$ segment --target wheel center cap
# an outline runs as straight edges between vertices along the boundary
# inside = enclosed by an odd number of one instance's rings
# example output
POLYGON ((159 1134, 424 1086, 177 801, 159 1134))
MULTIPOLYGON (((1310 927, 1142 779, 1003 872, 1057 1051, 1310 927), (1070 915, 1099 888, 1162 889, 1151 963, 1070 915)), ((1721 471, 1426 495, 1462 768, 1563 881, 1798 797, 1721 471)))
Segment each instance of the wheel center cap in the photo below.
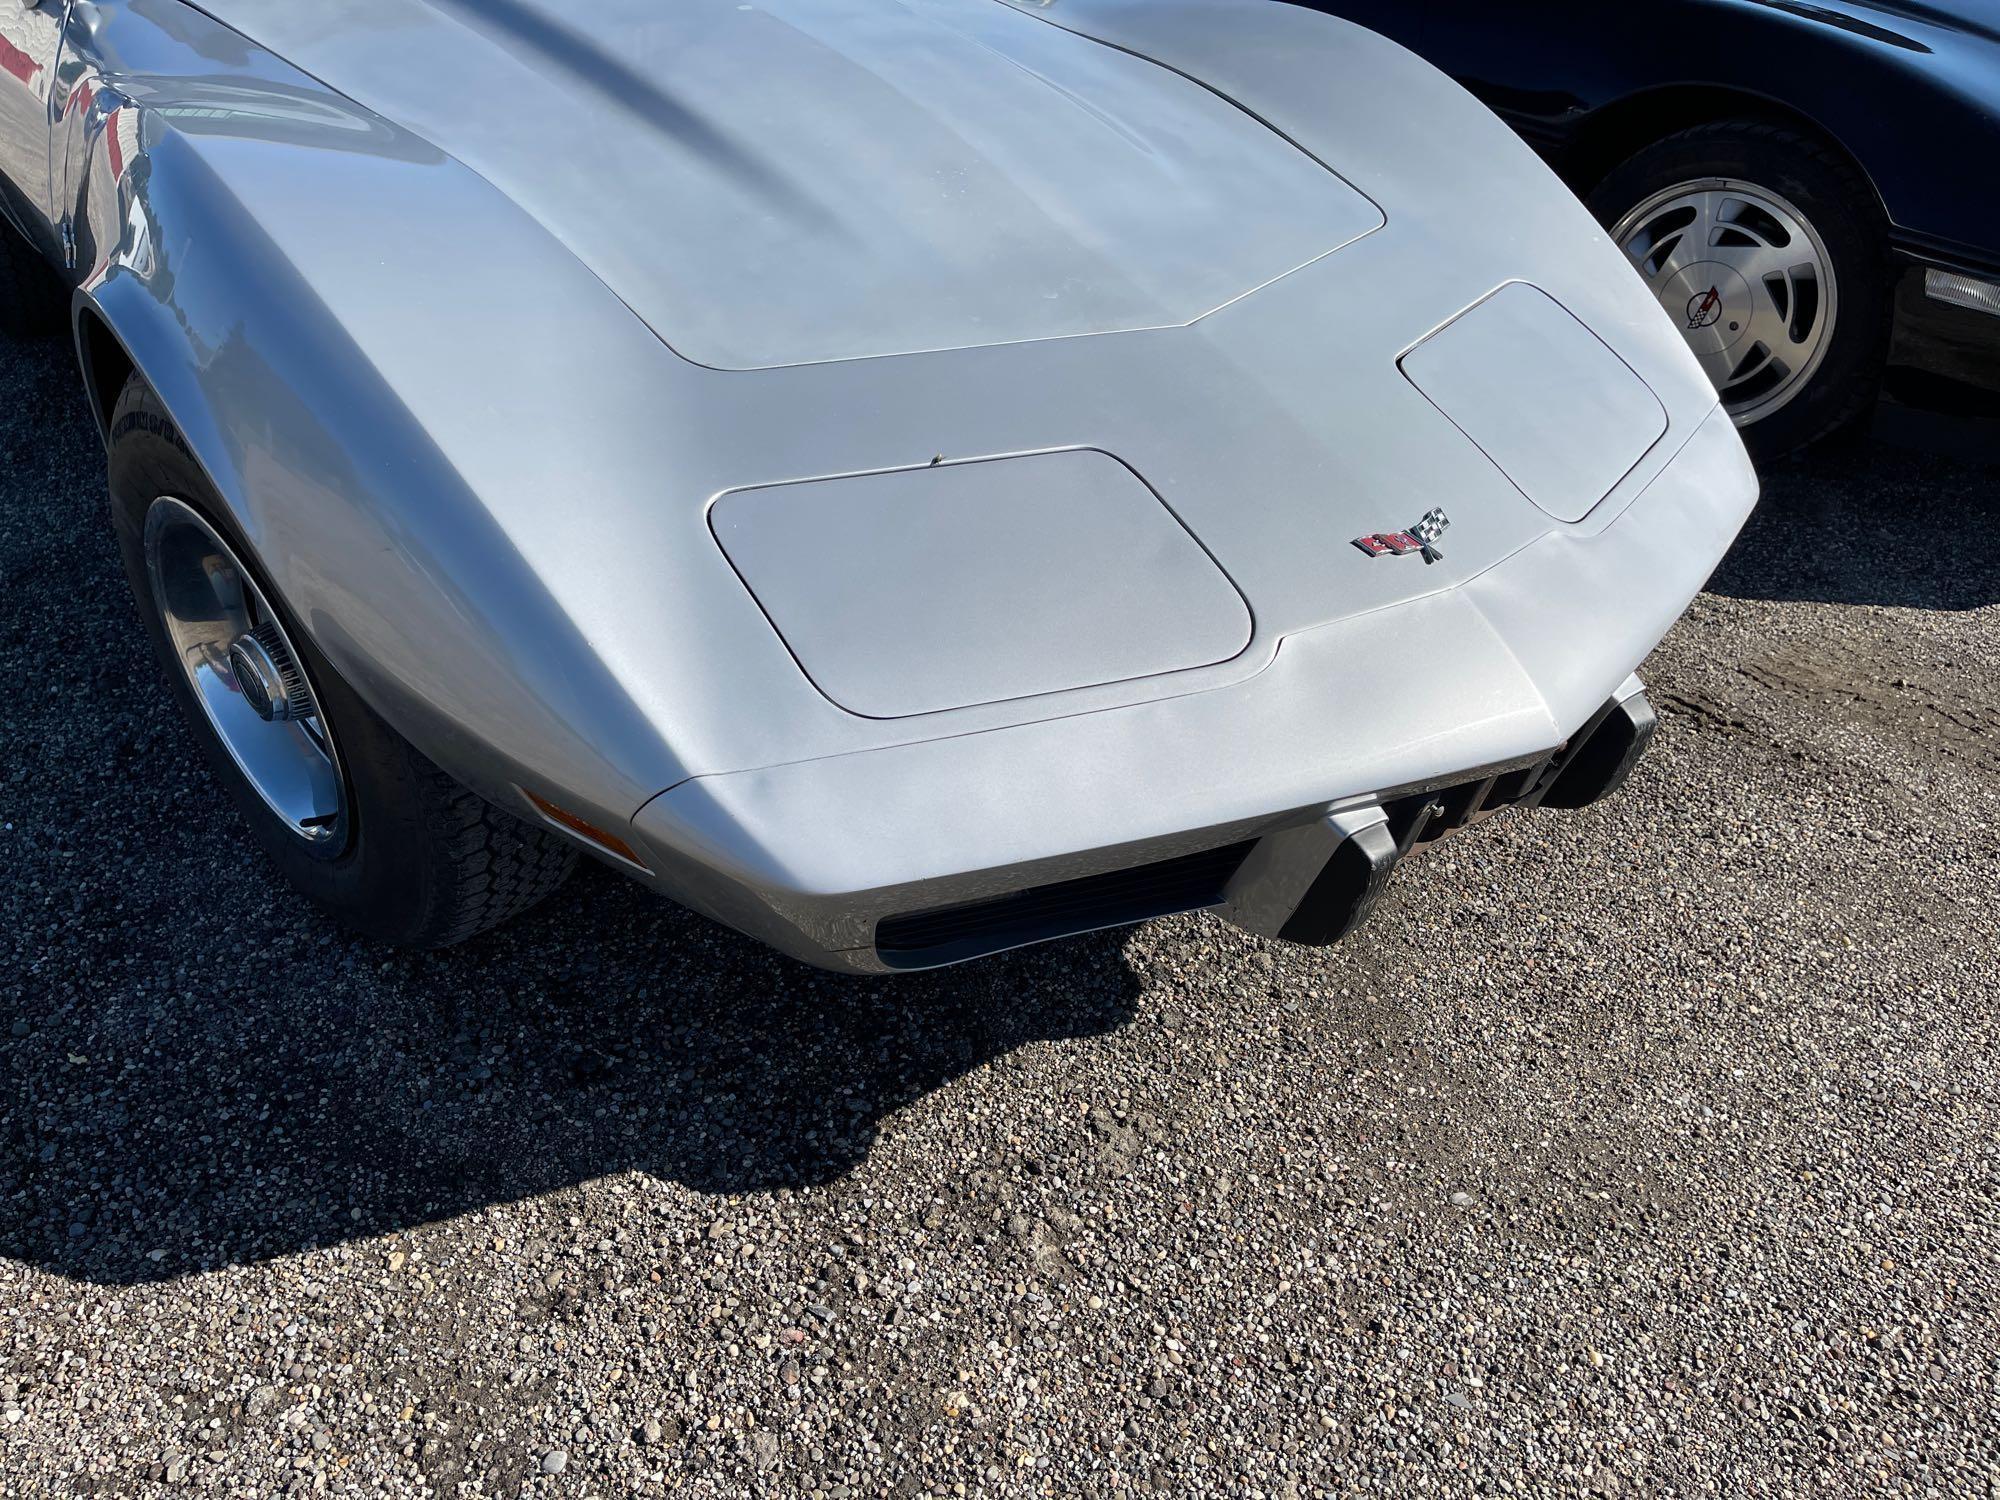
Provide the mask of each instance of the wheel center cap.
POLYGON ((240 635, 228 648, 228 662, 237 686, 247 705, 266 722, 296 720, 312 717, 312 700, 281 636, 266 626, 240 635))
POLYGON ((1729 349, 1744 336, 1750 321, 1753 294, 1747 281, 1729 265, 1714 261, 1703 261, 1684 268, 1660 287, 1660 300, 1698 354, 1729 349))

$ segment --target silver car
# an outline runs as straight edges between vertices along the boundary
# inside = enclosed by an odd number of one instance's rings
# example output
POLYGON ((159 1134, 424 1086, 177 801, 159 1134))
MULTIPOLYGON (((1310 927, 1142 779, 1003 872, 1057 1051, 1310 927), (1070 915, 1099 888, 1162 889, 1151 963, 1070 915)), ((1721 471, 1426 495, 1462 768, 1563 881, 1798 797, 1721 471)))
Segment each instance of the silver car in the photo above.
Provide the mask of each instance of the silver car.
POLYGON ((18 241, 0 259, 0 299, 18 327, 55 282, 108 450, 113 530, 175 694, 275 868, 344 922, 395 943, 462 940, 546 896, 582 852, 810 963, 858 973, 921 968, 1168 912, 1211 907, 1258 934, 1325 944, 1360 922, 1403 854, 1507 806, 1578 807, 1620 784, 1654 725, 1635 670, 1701 586, 1755 502, 1753 468, 1680 332, 1584 210, 1503 124, 1410 53, 1342 21, 1253 0, 43 0, 0 24, 0 168, 18 241))

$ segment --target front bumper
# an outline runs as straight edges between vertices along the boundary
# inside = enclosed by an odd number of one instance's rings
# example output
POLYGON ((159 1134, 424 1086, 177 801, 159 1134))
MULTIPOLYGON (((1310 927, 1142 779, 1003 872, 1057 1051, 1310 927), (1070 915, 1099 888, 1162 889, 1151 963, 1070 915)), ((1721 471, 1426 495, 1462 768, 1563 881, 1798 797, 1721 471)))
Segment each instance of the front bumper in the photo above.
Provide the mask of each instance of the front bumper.
POLYGON ((1341 941, 1367 920, 1402 857, 1510 807, 1584 807, 1620 789, 1653 737, 1656 720, 1638 679, 1632 676, 1577 735, 1554 751, 1523 764, 1488 769, 1445 785, 1406 788, 1352 802, 1305 821, 1197 851, 1071 879, 1028 886, 986 899, 920 907, 878 919, 868 949, 802 954, 826 966, 867 972, 906 971, 957 963, 1030 944, 1207 908, 1253 933, 1303 945, 1324 946, 1341 941))
POLYGON ((1339 942, 1366 921, 1401 857, 1509 807, 1583 807, 1619 789, 1649 744, 1657 721, 1635 676, 1582 732, 1557 751, 1523 765, 1492 769, 1446 786, 1408 789, 1350 804, 1299 825, 1170 860, 1024 890, 992 899, 890 916, 875 927, 874 955, 885 967, 901 970, 956 962, 1023 945, 1191 910, 1213 908, 1245 930, 1303 945, 1324 946, 1339 942))
MULTIPOLYGON (((1522 800, 1564 806, 1611 789, 1643 746, 1644 699, 1632 673, 1695 595, 1754 505, 1757 481, 1733 429, 1718 408, 1641 494, 1559 527, 1457 587, 1287 637, 1264 670, 1228 687, 977 733, 692 779, 651 800, 633 819, 632 832, 665 894, 813 964, 863 974, 923 967, 1175 910, 1215 906, 1250 929, 1322 942, 1351 927, 1367 907, 1317 883, 1355 836, 1380 859, 1381 836, 1360 830, 1385 822, 1398 856, 1446 828, 1522 800), (1421 827, 1397 825, 1440 799, 1421 827)), ((1352 880, 1366 897, 1387 875, 1363 872, 1352 880)))

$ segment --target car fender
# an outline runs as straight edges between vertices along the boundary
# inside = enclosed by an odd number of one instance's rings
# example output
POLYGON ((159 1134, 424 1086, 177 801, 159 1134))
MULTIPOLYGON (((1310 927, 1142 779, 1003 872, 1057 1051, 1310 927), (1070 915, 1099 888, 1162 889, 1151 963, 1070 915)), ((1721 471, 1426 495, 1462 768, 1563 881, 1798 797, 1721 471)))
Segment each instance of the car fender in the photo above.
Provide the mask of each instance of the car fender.
POLYGON ((659 346, 620 304, 504 196, 426 144, 237 41, 246 61, 236 76, 166 83, 104 67, 81 79, 68 145, 79 276, 74 308, 82 348, 107 335, 158 393, 228 511, 221 519, 251 551, 298 624, 369 705, 440 765, 490 798, 525 812, 523 782, 582 815, 616 824, 682 772, 671 750, 579 629, 533 558, 562 537, 560 494, 540 513, 497 513, 478 465, 517 462, 534 444, 482 444, 497 427, 570 422, 569 438, 541 456, 553 469, 606 425, 639 417, 604 372, 659 346), (523 346, 566 377, 559 390, 519 392, 520 411, 498 413, 480 378, 520 367, 523 346), (421 298, 431 336, 419 340, 405 312, 421 298))
POLYGON ((1967 178, 1943 168, 1942 161, 1987 162, 2000 155, 2000 45, 1991 31, 1962 26, 1916 9, 1845 0, 1806 4, 1790 0, 1704 0, 1703 9, 1730 23, 1735 43, 1725 48, 1721 81, 1769 90, 1755 62, 1785 52, 1790 58, 1782 102, 1813 121, 1848 153, 1875 185, 1899 242, 1915 236, 1975 247, 1989 259, 2000 257, 2000 208, 1991 192, 1967 191, 1967 178))

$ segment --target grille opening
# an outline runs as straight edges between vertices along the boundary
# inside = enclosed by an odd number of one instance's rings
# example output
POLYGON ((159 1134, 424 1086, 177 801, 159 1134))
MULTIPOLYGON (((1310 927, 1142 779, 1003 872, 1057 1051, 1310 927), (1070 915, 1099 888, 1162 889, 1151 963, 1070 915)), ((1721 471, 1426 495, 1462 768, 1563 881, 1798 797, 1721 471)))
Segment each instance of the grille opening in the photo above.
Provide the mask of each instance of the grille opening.
POLYGON ((1544 759, 1497 777, 1493 788, 1486 799, 1487 806, 1496 808, 1513 804, 1521 800, 1534 790, 1550 762, 1544 759))
MULTIPOLYGON (((958 962, 1026 944, 1118 926, 1222 904, 1229 884, 1257 843, 1255 839, 1097 875, 1031 887, 984 900, 893 915, 877 923, 874 945, 878 958, 890 969, 914 969, 958 962)), ((1525 762, 1496 764, 1484 771, 1430 785, 1419 784, 1385 793, 1380 803, 1399 856, 1517 804, 1537 805, 1581 752, 1591 745, 1617 704, 1612 702, 1563 746, 1525 762)), ((1582 805, 1582 801, 1560 800, 1550 806, 1582 805)))
POLYGON ((1386 797, 1382 804, 1391 834, 1400 852, 1410 852, 1532 797, 1548 781, 1562 760, 1561 754, 1550 754, 1524 765, 1425 789, 1386 797))
POLYGON ((892 968, 912 968, 954 962, 1017 946, 1220 904, 1228 883, 1247 856, 1255 841, 1247 841, 1126 869, 1029 888, 985 900, 891 916, 878 923, 874 943, 879 957, 892 968))

